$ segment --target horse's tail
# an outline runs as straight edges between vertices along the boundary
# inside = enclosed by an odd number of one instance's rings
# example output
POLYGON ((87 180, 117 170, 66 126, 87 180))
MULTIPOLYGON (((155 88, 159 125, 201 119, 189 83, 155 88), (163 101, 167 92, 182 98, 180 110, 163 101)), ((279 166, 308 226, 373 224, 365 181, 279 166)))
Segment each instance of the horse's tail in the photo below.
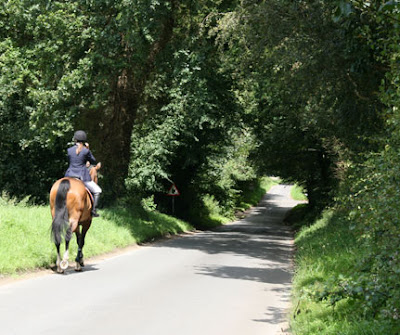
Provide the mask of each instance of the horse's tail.
POLYGON ((55 213, 54 218, 52 224, 52 228, 51 230, 54 243, 60 244, 63 238, 65 238, 69 227, 69 216, 67 207, 66 202, 67 194, 70 188, 70 184, 69 180, 65 179, 60 182, 57 192, 55 202, 55 213))

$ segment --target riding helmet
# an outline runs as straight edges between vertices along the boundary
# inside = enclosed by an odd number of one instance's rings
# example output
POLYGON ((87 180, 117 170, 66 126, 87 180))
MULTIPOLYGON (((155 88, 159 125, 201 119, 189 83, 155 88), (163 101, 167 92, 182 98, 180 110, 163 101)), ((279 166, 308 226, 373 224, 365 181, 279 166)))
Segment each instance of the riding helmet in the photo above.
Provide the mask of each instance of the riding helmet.
POLYGON ((78 142, 83 142, 87 141, 87 136, 85 132, 81 130, 79 130, 74 133, 74 140, 78 142))

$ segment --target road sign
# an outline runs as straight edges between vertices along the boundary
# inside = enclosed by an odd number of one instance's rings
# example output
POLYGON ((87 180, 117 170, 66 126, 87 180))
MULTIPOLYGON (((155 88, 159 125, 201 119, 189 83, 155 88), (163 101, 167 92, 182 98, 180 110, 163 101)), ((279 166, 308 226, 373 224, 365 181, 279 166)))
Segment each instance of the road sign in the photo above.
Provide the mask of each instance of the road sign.
POLYGON ((175 184, 172 184, 167 194, 169 196, 179 196, 180 194, 180 193, 175 184))

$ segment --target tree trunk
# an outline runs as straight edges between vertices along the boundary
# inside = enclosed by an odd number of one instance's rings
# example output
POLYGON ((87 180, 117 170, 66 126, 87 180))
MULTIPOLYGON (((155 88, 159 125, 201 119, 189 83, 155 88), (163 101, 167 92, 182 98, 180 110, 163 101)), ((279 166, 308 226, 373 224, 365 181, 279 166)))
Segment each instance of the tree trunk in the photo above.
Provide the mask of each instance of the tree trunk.
MULTIPOLYGON (((154 42, 150 49, 144 65, 141 69, 128 68, 123 70, 114 80, 109 106, 101 111, 93 111, 87 112, 83 118, 86 125, 93 137, 91 140, 96 158, 103 163, 101 174, 105 176, 102 182, 102 186, 107 196, 110 200, 125 192, 125 187, 124 182, 127 175, 130 157, 132 128, 135 120, 138 107, 139 107, 146 84, 156 65, 157 56, 163 51, 173 36, 174 18, 174 10, 177 6, 173 6, 170 16, 166 18, 162 26, 158 40, 154 42), (90 124, 91 119, 102 120, 97 124, 90 124), (93 115, 98 113, 102 113, 101 118, 93 115)), ((133 55, 124 55, 124 57, 130 57, 133 55)))

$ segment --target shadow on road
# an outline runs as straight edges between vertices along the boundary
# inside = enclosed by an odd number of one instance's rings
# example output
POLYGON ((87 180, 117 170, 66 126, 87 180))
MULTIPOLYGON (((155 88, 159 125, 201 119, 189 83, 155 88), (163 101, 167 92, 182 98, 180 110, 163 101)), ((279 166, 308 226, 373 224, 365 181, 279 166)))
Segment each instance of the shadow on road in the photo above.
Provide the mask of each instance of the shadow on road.
POLYGON ((291 275, 290 271, 284 269, 276 268, 258 268, 246 267, 224 266, 212 266, 207 267, 197 267, 197 274, 206 275, 222 278, 237 279, 255 281, 264 283, 275 284, 287 284, 291 282, 291 275))
POLYGON ((285 237, 279 238, 273 235, 279 235, 278 233, 270 234, 266 232, 247 233, 234 231, 230 232, 219 232, 210 232, 200 233, 190 237, 171 241, 162 244, 157 247, 169 247, 185 249, 198 250, 210 254, 221 254, 226 253, 264 260, 269 260, 275 262, 286 262, 288 259, 293 247, 292 246, 290 237, 285 237))
POLYGON ((217 228, 213 230, 199 233, 179 239, 175 239, 156 245, 156 247, 178 248, 192 250, 198 250, 211 255, 220 254, 229 254, 249 258, 252 262, 257 261, 260 265, 256 267, 241 267, 218 265, 212 267, 208 266, 196 269, 198 274, 227 278, 249 280, 266 283, 287 284, 291 281, 291 262, 293 250, 293 235, 289 227, 282 225, 286 213, 298 203, 290 199, 288 190, 285 194, 275 193, 267 193, 258 205, 251 210, 249 216, 244 219, 217 228))
POLYGON ((266 314, 266 318, 264 319, 255 319, 252 321, 258 322, 262 322, 270 324, 281 324, 284 319, 286 316, 286 311, 281 308, 271 307, 269 307, 267 312, 266 314))
POLYGON ((55 265, 50 268, 54 273, 61 276, 64 275, 78 274, 79 273, 94 271, 98 271, 100 269, 93 264, 86 264, 82 269, 82 271, 75 271, 75 262, 71 262, 70 266, 65 270, 63 274, 61 274, 57 273, 57 266, 55 265))

